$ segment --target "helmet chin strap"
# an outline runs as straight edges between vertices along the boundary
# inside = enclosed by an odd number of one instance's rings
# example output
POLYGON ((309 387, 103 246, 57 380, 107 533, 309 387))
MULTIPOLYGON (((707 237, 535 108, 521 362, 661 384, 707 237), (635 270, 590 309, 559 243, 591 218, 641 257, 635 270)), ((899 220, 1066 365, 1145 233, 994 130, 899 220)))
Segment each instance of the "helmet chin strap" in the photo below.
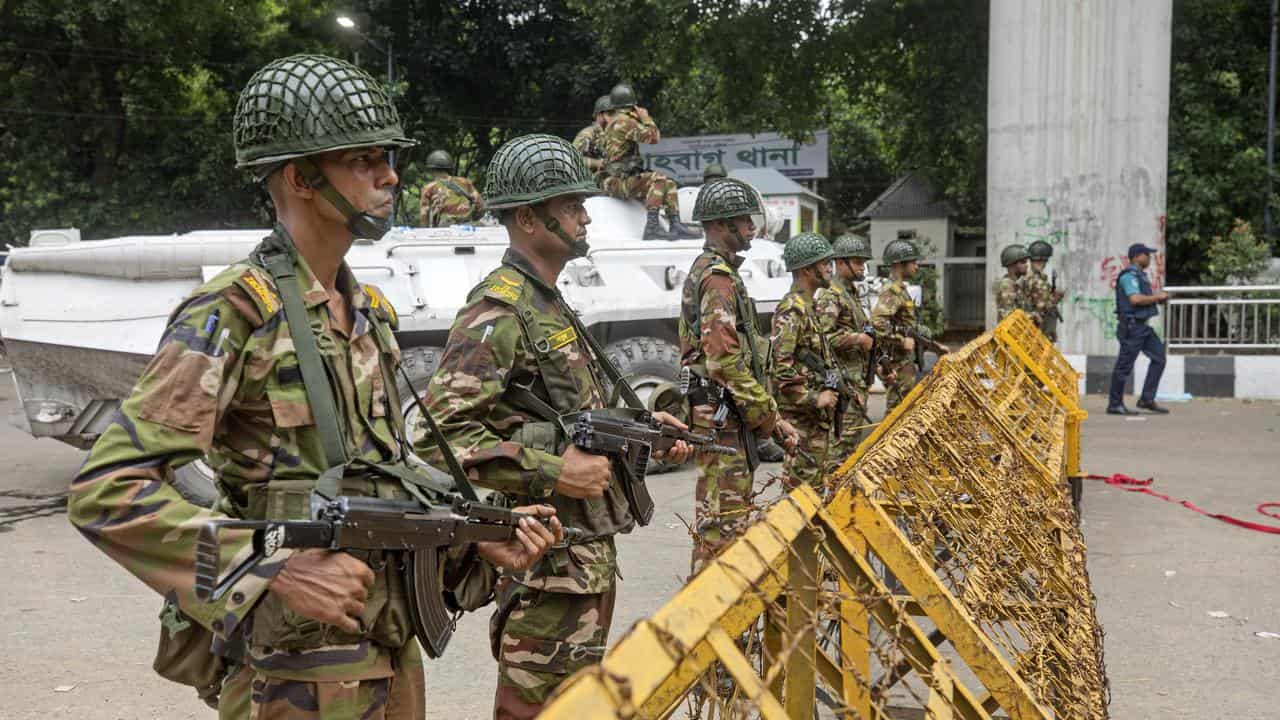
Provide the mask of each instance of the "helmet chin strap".
POLYGON ((734 218, 725 218, 724 221, 728 230, 728 234, 736 241, 737 247, 734 254, 738 254, 745 251, 749 248, 749 241, 744 239, 737 226, 734 218))
POLYGON ((359 211, 330 183, 325 175, 310 157, 301 157, 293 160, 301 175, 311 188, 317 191, 336 209, 345 217, 347 227, 356 238, 379 240, 391 229, 391 218, 379 218, 368 213, 359 211))
POLYGON ((553 233, 569 247, 573 258, 581 258, 587 256, 590 246, 586 240, 579 241, 565 232, 560 223, 547 209, 542 202, 529 207, 549 231, 553 233))

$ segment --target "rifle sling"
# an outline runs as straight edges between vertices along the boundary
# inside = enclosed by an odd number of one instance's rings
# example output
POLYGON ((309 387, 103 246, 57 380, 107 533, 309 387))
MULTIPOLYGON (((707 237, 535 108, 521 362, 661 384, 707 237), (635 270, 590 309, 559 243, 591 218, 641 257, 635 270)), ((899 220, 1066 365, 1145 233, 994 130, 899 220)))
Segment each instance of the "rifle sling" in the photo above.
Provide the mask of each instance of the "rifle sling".
POLYGON ((305 390, 317 427, 328 468, 317 480, 316 491, 331 500, 340 494, 341 472, 334 472, 335 468, 344 468, 348 460, 332 385, 320 355, 298 284, 295 260, 296 250, 287 234, 278 229, 273 236, 278 242, 265 241, 256 258, 275 281, 296 353, 305 390))
POLYGON ((478 501, 478 496, 465 472, 438 425, 418 394, 413 388, 407 373, 402 366, 400 372, 432 436, 433 440, 438 447, 453 478, 458 492, 466 499, 472 501, 478 501))

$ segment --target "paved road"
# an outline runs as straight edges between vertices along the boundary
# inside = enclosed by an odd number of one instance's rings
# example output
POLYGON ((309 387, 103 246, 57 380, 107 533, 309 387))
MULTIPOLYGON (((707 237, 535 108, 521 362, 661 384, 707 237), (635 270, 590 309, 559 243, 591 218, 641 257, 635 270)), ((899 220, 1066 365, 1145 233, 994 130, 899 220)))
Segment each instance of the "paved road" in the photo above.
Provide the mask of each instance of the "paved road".
MULTIPOLYGON (((1236 529, 1155 500, 1098 486, 1088 488, 1084 508, 1092 579, 1106 631, 1113 718, 1277 717, 1274 687, 1280 675, 1280 641, 1255 637, 1255 631, 1280 631, 1280 538, 1236 529), (1210 611, 1227 611, 1231 618, 1212 619, 1210 611)), ((158 598, 78 537, 60 513, 0 526, 0 636, 8 649, 0 658, 0 720, 71 717, 94 720, 213 717, 187 689, 161 680, 148 669, 158 634, 158 598)), ((1133 422, 1104 415, 1098 401, 1086 403, 1094 416, 1085 425, 1086 470, 1158 477, 1158 489, 1220 511, 1248 516, 1257 502, 1280 499, 1276 482, 1280 404, 1206 401, 1176 406, 1174 416, 1133 422)), ((689 517, 694 477, 682 471, 655 479, 654 492, 660 508, 653 524, 621 540, 623 582, 613 638, 673 595, 687 569, 689 540, 677 512, 689 517)), ((485 613, 464 618, 446 661, 429 666, 428 698, 435 718, 488 718, 495 669, 488 653, 485 613)), ((34 441, 5 425, 0 432, 0 510, 38 502, 6 496, 14 491, 35 494, 61 493, 83 454, 52 441, 34 441)), ((0 419, 14 407, 7 376, 0 375, 0 419)))

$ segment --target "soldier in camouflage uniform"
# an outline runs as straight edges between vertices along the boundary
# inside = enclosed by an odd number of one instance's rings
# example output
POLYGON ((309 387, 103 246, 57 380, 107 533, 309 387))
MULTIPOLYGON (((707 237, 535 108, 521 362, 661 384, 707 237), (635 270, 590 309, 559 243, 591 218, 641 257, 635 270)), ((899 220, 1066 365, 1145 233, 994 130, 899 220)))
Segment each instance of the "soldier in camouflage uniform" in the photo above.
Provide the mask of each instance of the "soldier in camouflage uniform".
POLYGON ((820 326, 813 299, 815 291, 826 287, 830 280, 832 249, 824 237, 817 233, 807 232, 792 237, 785 245, 783 255, 786 270, 792 273, 793 281, 790 291, 780 301, 773 315, 771 342, 771 381, 781 414, 799 433, 802 451, 788 457, 784 462, 785 480, 790 488, 804 482, 821 491, 834 427, 838 414, 845 412, 839 405, 842 387, 831 387, 828 380, 839 368, 820 326))
POLYGON ((857 447, 869 422, 866 412, 869 391, 866 381, 867 365, 875 360, 869 356, 875 339, 864 331, 870 323, 855 284, 865 278, 865 262, 872 257, 870 245, 866 238, 854 235, 842 235, 833 244, 833 271, 829 286, 815 291, 814 306, 820 328, 842 368, 845 386, 851 395, 842 419, 840 437, 834 438, 827 472, 833 472, 857 447))
POLYGON ((997 280, 993 288, 996 301, 997 323, 1016 310, 1030 311, 1026 292, 1025 277, 1029 255, 1023 245, 1009 245, 1001 251, 1001 264, 1006 270, 1006 274, 997 280))
MULTIPOLYGON (((921 332, 916 313, 916 307, 908 291, 907 284, 919 271, 920 250, 910 240, 898 239, 887 244, 883 257, 883 263, 890 266, 891 282, 882 289, 872 313, 872 324, 878 338, 890 356, 885 377, 887 412, 896 407, 916 383, 918 369, 915 359, 915 347, 917 340, 911 334, 921 332)), ((946 351, 946 346, 939 345, 940 351, 946 351)))
POLYGON ((475 221, 484 215, 485 209, 483 197, 467 178, 451 174, 454 168, 454 161, 447 151, 436 149, 427 156, 425 166, 433 179, 421 189, 419 219, 421 227, 443 227, 475 221))
MULTIPOLYGON (((589 217, 581 201, 599 191, 580 154, 567 142, 551 135, 527 135, 508 142, 495 153, 486 175, 486 198, 509 232, 512 244, 498 267, 471 291, 454 321, 439 367, 425 391, 429 407, 465 468, 478 485, 501 492, 508 499, 551 503, 565 522, 585 530, 585 538, 573 545, 553 549, 543 562, 525 573, 505 573, 498 586, 498 608, 491 622, 490 638, 499 666, 495 718, 534 718, 553 691, 572 673, 601 660, 612 619, 617 568, 614 534, 629 532, 635 523, 608 459, 565 445, 557 418, 566 414, 607 407, 605 379, 613 370, 557 289, 556 279, 568 260, 586 255, 589 217)), ((680 441, 667 458, 677 464, 689 458, 690 447, 680 441)), ((684 429, 681 423, 667 413, 654 412, 659 420, 684 429)))
POLYGON ((643 240, 671 240, 695 238, 701 236, 695 228, 685 225, 679 220, 678 189, 674 180, 659 172, 644 170, 644 163, 639 150, 639 144, 658 143, 661 133, 645 108, 638 105, 632 87, 619 83, 610 93, 609 119, 602 135, 601 143, 604 166, 603 190, 611 197, 623 199, 642 199, 646 205, 647 217, 643 232, 643 240), (663 229, 659 221, 658 212, 664 207, 669 229, 663 229))
POLYGON ((1057 324, 1061 317, 1059 305, 1064 295, 1062 290, 1056 288, 1045 270, 1047 263, 1053 254, 1052 244, 1042 240, 1036 240, 1027 249, 1030 260, 1030 267, 1024 281, 1027 305, 1042 331, 1051 342, 1057 342, 1057 324))
POLYGON ((611 100, 609 95, 604 95, 597 99, 594 108, 594 119, 592 123, 580 130, 573 141, 573 145, 585 158, 587 167, 594 173, 599 173, 603 169, 602 148, 603 132, 608 120, 607 112, 611 106, 611 100))
POLYGON ((722 429, 713 427, 712 418, 718 407, 691 398, 693 422, 702 431, 720 430, 720 442, 740 449, 735 456, 698 451, 692 569, 694 573, 746 528, 753 480, 744 443, 779 435, 790 448, 798 442, 796 430, 779 415, 777 405, 767 389, 766 353, 752 301, 738 272, 757 229, 755 216, 763 223, 763 208, 756 190, 738 179, 719 179, 701 186, 692 213, 694 221, 702 223, 706 241, 703 252, 694 260, 683 287, 679 330, 682 366, 730 392, 734 403, 722 429))
MULTIPOLYGON (((168 668, 187 667, 182 679, 218 705, 219 718, 422 718, 426 715, 423 664, 418 645, 409 633, 402 575, 392 570, 400 560, 376 553, 363 556, 319 549, 278 551, 233 585, 219 601, 199 602, 194 591, 197 534, 206 521, 219 517, 311 519, 310 503, 318 475, 328 467, 326 442, 314 419, 282 301, 297 296, 307 316, 340 409, 335 436, 345 440, 345 457, 371 463, 407 463, 408 440, 389 371, 399 359, 394 312, 377 288, 359 285, 342 258, 356 237, 376 239, 386 232, 397 175, 387 162, 387 150, 412 146, 385 91, 363 71, 343 61, 314 54, 274 60, 253 76, 239 98, 234 122, 237 162, 264 180, 277 212, 277 227, 248 260, 232 265, 195 291, 174 310, 156 353, 70 486, 69 518, 86 538, 166 598, 167 631, 195 636, 168 668), (173 487, 174 469, 204 456, 216 473, 221 496, 213 510, 187 502, 173 487), (281 285, 294 279, 276 272, 283 266, 296 274, 296 289, 281 285)), ((529 567, 558 539, 535 522, 521 530, 533 534, 511 544, 481 543, 480 554, 507 567, 529 567)), ((342 492, 408 498, 398 483, 347 475, 342 492)), ((219 550, 223 559, 249 552, 250 536, 225 532, 219 550)))

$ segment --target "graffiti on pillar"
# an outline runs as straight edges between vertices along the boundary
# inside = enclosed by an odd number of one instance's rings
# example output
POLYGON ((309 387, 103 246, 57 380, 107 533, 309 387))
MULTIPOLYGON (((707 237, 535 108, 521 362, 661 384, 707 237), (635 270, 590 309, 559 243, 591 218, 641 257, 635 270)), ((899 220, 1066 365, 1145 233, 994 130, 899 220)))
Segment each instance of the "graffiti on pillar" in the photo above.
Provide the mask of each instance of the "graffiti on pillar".
POLYGON ((1065 220, 1054 220, 1048 198, 1042 197, 1027 198, 1027 203, 1032 206, 1024 217, 1024 227, 1015 233, 1016 243, 1027 245, 1037 241, 1045 241, 1056 247, 1061 245, 1064 250, 1068 247, 1069 233, 1065 226, 1065 220))
POLYGON ((1079 293, 1070 296, 1069 304, 1072 309, 1081 312, 1097 321, 1101 327, 1105 340, 1114 340, 1116 327, 1116 301, 1114 295, 1090 297, 1079 293))
MULTIPOLYGON (((1125 254, 1120 254, 1104 258, 1100 261, 1098 278, 1106 283, 1108 287, 1114 290, 1119 274, 1131 263, 1125 254)), ((1154 290, 1159 291, 1163 286, 1165 274, 1165 258, 1163 254, 1155 254, 1152 258, 1152 263, 1146 272, 1154 290)))

